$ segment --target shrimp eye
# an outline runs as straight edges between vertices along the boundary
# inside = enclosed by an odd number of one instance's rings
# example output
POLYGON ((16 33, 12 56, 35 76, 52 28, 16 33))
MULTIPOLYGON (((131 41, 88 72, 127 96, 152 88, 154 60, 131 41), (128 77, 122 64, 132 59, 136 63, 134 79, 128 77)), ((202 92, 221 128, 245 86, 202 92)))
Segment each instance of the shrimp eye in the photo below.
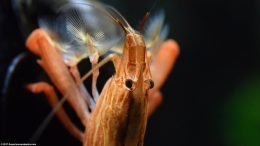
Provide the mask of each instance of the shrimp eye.
POLYGON ((145 80, 145 88, 148 89, 152 89, 154 86, 154 81, 150 79, 146 79, 148 80, 145 80))
POLYGON ((150 85, 150 89, 152 89, 154 86, 154 81, 153 80, 149 80, 150 85))
POLYGON ((132 90, 133 85, 133 81, 130 79, 126 79, 125 81, 125 85, 128 89, 132 90))

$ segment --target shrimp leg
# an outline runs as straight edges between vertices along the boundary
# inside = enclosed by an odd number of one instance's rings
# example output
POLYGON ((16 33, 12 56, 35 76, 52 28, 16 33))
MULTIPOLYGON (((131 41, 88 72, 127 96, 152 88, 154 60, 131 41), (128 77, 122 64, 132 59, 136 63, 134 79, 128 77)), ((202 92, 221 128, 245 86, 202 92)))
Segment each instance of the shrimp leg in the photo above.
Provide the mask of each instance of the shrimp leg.
POLYGON ((40 63, 43 68, 49 76, 54 84, 65 98, 67 99, 69 103, 76 112, 76 113, 80 119, 83 125, 87 125, 86 124, 90 115, 87 105, 82 98, 82 95, 79 88, 78 88, 69 71, 69 70, 63 61, 61 55, 58 51, 58 50, 54 44, 51 40, 48 34, 42 29, 37 29, 32 32, 32 33, 28 38, 26 44, 29 49, 35 54, 39 56, 41 60, 40 63))
MULTIPOLYGON (((27 85, 27 89, 34 93, 44 93, 46 96, 49 103, 53 109, 58 108, 56 107, 61 105, 59 105, 59 101, 54 89, 50 84, 43 82, 37 82, 39 83, 34 83, 27 85)), ((57 111, 54 111, 60 121, 67 130, 77 139, 82 142, 83 140, 83 132, 79 130, 77 126, 75 126, 63 108, 64 107, 60 107, 57 111)), ((39 136, 37 134, 33 137, 37 136, 35 137, 39 136)), ((41 132, 40 130, 39 132, 41 132)))
POLYGON ((95 104, 93 99, 86 88, 83 83, 83 81, 81 81, 81 79, 79 71, 77 65, 73 66, 71 66, 70 71, 72 75, 73 76, 76 83, 81 92, 83 98, 87 104, 90 109, 92 110, 94 106, 94 104, 95 104))

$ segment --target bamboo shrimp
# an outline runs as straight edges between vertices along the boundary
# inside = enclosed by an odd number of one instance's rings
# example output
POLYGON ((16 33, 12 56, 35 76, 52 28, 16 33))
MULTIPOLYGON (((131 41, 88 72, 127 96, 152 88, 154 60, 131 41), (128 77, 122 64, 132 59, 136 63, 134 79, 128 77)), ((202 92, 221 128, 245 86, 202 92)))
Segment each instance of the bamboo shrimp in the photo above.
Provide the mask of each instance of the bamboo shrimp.
MULTIPOLYGON (((57 20, 58 24, 53 25, 45 22, 53 22, 40 19, 41 24, 52 30, 59 30, 55 32, 46 30, 41 28, 34 31, 27 40, 27 45, 30 50, 41 58, 39 63, 50 77, 54 84, 74 109, 85 127, 86 131, 80 131, 70 120, 68 116, 62 109, 58 110, 56 114, 65 127, 77 138, 82 141, 84 146, 120 146, 125 145, 136 146, 143 145, 143 141, 148 117, 150 110, 148 109, 149 105, 148 91, 154 87, 150 65, 151 56, 147 52, 145 42, 143 36, 138 32, 136 32, 120 14, 112 8, 102 4, 89 2, 81 2, 67 5, 60 10, 61 14, 57 20), (92 98, 83 84, 77 69, 76 64, 85 57, 89 57, 92 64, 92 69, 88 75, 92 74, 92 98), (116 72, 107 82, 100 95, 96 88, 96 83, 99 72, 98 68, 112 59, 116 72), (98 62, 99 55, 101 55, 109 49, 114 50, 113 47, 123 43, 120 41, 124 41, 121 55, 113 54, 108 55, 104 60, 98 62), (101 26, 105 22, 107 27, 101 26), (93 15, 98 16, 93 20, 93 15), (70 69, 66 68, 68 64, 70 69), (90 22, 92 25, 86 24, 90 22), (92 103, 96 103, 95 107, 92 103), (92 112, 88 111, 92 108, 92 112), (110 12, 113 11, 113 16, 110 12)), ((52 86, 46 83, 35 83, 28 86, 31 91, 36 93, 43 92, 48 96, 49 103, 54 107, 58 104, 57 96, 52 86)), ((155 84, 154 93, 159 93, 159 88, 164 81, 174 61, 178 54, 178 47, 174 41, 168 42, 169 47, 164 48, 163 51, 167 51, 173 58, 167 60, 169 64, 163 73, 164 79, 156 78, 155 83, 159 82, 159 86, 155 84)), ((164 60, 156 55, 154 62, 164 60)), ((160 49, 158 55, 162 54, 160 49)))

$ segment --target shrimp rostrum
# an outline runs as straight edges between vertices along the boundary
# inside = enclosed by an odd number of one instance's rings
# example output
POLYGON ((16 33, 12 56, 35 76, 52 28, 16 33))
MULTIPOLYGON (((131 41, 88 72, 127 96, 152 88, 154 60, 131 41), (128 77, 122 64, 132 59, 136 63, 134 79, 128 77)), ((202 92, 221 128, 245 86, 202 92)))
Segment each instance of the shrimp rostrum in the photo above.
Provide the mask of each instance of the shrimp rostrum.
MULTIPOLYGON (((144 27, 143 33, 134 30, 122 16, 119 12, 110 6, 103 4, 91 2, 74 1, 66 4, 57 10, 57 16, 51 18, 45 17, 39 18, 39 28, 33 31, 27 40, 27 46, 31 52, 39 56, 38 64, 43 68, 50 78, 52 82, 67 102, 71 105, 81 122, 85 127, 84 131, 79 130, 70 119, 62 106, 55 113, 58 118, 68 131, 76 138, 82 142, 84 146, 143 146, 144 138, 148 118, 161 101, 162 95, 159 90, 166 79, 178 55, 178 45, 172 40, 164 41, 168 31, 168 27, 163 25, 164 15, 162 11, 150 19, 144 27), (99 68, 109 61, 113 61, 115 71, 114 75, 108 79, 100 94, 97 89, 96 84, 99 74, 99 68), (76 65, 84 58, 89 58, 93 68, 88 73, 81 77, 76 65), (83 84, 83 81, 90 76, 92 76, 91 95, 83 84), (109 52, 113 52, 99 62, 99 56, 109 52)), ((60 103, 54 89, 53 85, 43 82, 31 83, 27 86, 29 90, 35 93, 43 92, 46 96, 51 106, 54 108, 60 103)))

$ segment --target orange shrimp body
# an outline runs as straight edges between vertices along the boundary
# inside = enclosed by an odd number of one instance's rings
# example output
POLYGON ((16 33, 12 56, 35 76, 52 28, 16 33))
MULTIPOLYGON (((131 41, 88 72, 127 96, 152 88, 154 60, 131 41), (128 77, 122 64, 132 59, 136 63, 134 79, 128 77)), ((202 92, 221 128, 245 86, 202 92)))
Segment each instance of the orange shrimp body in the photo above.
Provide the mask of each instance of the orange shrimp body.
POLYGON ((127 33, 122 58, 115 64, 116 68, 116 74, 108 80, 101 94, 97 104, 87 124, 87 131, 85 136, 87 141, 85 146, 123 146, 121 145, 130 146, 139 146, 143 145, 143 141, 147 120, 147 105, 148 101, 147 92, 152 85, 151 84, 149 65, 146 58, 147 58, 146 49, 142 36, 136 33, 129 32, 127 33))

